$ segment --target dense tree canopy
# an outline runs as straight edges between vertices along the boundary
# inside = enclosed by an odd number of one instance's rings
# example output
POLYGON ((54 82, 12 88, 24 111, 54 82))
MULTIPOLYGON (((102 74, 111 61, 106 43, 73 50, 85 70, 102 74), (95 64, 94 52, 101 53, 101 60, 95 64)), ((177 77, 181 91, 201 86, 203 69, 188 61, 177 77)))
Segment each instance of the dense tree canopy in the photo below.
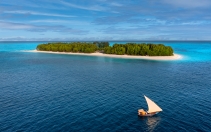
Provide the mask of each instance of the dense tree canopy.
POLYGON ((104 53, 107 54, 111 54, 123 55, 125 54, 130 55, 134 55, 147 56, 145 55, 152 56, 169 56, 173 55, 173 50, 170 46, 166 46, 162 44, 146 44, 144 43, 140 44, 132 43, 128 43, 126 44, 115 44, 111 47, 105 47, 104 49, 104 53))
POLYGON ((106 54, 111 54, 124 55, 124 54, 128 55, 132 55, 147 56, 145 55, 152 56, 169 56, 173 55, 173 50, 170 46, 166 46, 162 44, 155 44, 147 43, 149 44, 144 43, 138 44, 134 43, 120 44, 114 44, 113 46, 109 46, 109 43, 107 42, 79 42, 63 43, 57 42, 59 43, 55 43, 41 44, 37 46, 37 50, 44 51, 64 52, 69 52, 88 53, 93 53, 97 51, 102 52, 106 54))
POLYGON ((100 49, 102 49, 106 47, 109 47, 109 42, 100 42, 96 41, 92 43, 97 45, 96 46, 100 49))
POLYGON ((98 47, 97 48, 96 44, 83 42, 76 42, 66 43, 62 43, 58 42, 60 43, 55 43, 41 44, 37 46, 37 50, 43 51, 47 51, 62 52, 72 52, 87 53, 92 53, 96 51, 98 47))

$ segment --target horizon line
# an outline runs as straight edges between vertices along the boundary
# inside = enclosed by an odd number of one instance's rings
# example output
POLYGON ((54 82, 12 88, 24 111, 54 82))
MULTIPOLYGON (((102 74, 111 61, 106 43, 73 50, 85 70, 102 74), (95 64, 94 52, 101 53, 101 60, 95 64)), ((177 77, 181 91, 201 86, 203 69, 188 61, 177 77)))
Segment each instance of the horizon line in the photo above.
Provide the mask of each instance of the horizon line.
POLYGON ((0 40, 0 42, 101 42, 99 41, 106 42, 104 41, 109 42, 126 42, 124 41, 130 42, 128 41, 133 42, 148 41, 155 41, 159 42, 164 41, 181 41, 179 42, 183 41, 188 42, 188 41, 190 42, 205 41, 211 41, 211 40, 0 40))

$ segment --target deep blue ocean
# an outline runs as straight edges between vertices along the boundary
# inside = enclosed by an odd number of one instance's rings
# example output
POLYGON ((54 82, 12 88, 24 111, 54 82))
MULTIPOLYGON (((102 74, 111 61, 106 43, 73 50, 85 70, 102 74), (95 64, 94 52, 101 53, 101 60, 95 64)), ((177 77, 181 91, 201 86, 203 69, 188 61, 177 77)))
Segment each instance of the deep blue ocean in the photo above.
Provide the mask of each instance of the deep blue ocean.
MULTIPOLYGON (((85 131, 96 132, 124 131, 135 132, 168 132, 172 131, 211 132, 211 42, 195 42, 165 41, 152 43, 161 43, 171 46, 174 50, 174 52, 183 56, 183 60, 167 61, 159 61, 135 59, 124 59, 101 57, 42 53, 24 52, 26 50, 34 50, 38 44, 44 42, 0 42, 0 132, 24 131, 29 132, 35 131, 40 132, 52 132, 56 131, 71 132, 85 131), (142 118, 137 116, 137 110, 141 108, 147 109, 147 105, 143 95, 147 96, 157 103, 164 111, 155 116, 142 118)), ((109 43, 114 44, 115 42, 109 43)))

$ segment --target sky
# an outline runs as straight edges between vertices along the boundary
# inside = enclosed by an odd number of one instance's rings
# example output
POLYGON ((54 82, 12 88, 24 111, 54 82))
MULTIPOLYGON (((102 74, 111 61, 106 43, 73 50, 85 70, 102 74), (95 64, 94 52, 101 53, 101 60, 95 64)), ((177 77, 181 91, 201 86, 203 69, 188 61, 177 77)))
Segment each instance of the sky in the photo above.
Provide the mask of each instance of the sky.
POLYGON ((0 0, 0 41, 107 41, 116 41, 132 40, 136 41, 141 40, 211 40, 211 0, 0 0))

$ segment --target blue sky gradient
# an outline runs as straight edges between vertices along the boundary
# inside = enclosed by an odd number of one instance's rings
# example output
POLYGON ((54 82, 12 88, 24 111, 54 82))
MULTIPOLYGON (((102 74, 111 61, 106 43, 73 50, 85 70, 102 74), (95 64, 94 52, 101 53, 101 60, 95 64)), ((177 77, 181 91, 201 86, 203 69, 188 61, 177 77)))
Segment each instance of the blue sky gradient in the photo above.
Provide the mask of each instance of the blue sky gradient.
POLYGON ((25 41, 94 41, 107 40, 111 41, 114 40, 132 40, 136 41, 141 40, 211 40, 211 0, 142 0, 75 0, 0 0, 0 41, 25 41))

